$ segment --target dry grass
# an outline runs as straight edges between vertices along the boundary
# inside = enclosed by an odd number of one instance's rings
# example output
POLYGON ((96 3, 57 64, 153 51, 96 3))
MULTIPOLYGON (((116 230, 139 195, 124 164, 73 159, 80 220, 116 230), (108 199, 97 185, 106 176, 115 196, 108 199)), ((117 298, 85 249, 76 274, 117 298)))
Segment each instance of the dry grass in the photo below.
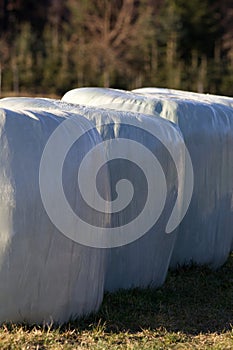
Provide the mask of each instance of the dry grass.
POLYGON ((35 93, 26 91, 22 91, 17 93, 15 92, 10 91, 8 92, 2 92, 0 96, 0 98, 11 97, 35 97, 50 98, 59 99, 62 97, 56 94, 51 93, 49 94, 44 92, 40 93, 35 93))
POLYGON ((129 291, 120 291, 114 294, 106 294, 101 308, 98 313, 61 327, 30 327, 19 325, 5 325, 0 328, 0 349, 7 349, 220 349, 233 349, 233 256, 231 256, 223 267, 215 272, 203 267, 193 267, 180 269, 175 272, 170 272, 166 282, 163 287, 157 290, 150 289, 142 290, 136 289, 129 291))

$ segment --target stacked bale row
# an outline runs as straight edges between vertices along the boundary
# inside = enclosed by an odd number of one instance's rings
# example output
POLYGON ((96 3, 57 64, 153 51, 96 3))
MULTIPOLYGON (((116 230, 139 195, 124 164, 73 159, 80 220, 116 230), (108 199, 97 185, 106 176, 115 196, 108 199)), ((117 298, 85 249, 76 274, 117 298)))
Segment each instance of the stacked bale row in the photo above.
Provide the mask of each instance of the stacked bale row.
POLYGON ((180 129, 191 158, 194 174, 194 185, 192 197, 187 213, 179 226, 179 232, 170 265, 172 267, 189 263, 206 264, 215 268, 221 266, 226 260, 233 247, 233 233, 232 229, 233 219, 233 110, 233 99, 226 97, 200 94, 181 91, 153 88, 144 88, 128 92, 119 90, 94 88, 73 89, 65 94, 62 100, 71 103, 78 103, 93 106, 100 106, 125 111, 131 111, 160 116, 175 123, 180 129))
POLYGON ((232 206, 233 175, 232 156, 233 131, 231 99, 217 97, 215 103, 212 97, 158 89, 143 90, 132 92, 109 89, 86 88, 69 91, 61 100, 26 98, 9 98, 0 100, 0 142, 1 146, 0 163, 0 304, 0 322, 8 321, 45 322, 53 321, 61 323, 98 309, 103 297, 104 290, 112 291, 121 288, 159 286, 164 282, 168 268, 187 263, 209 264, 214 267, 219 266, 226 260, 233 245, 233 235, 230 229, 233 223, 232 206), (55 184, 61 180, 66 199, 71 209, 71 213, 62 210, 62 199, 57 192, 55 184), (45 152, 58 130, 60 134, 54 153, 45 152), (64 152, 63 170, 59 174, 53 169, 64 152), (84 169, 83 188, 80 188, 79 175, 84 169), (101 211, 98 207, 98 195, 104 204, 101 211), (45 166, 41 176, 41 165, 44 161, 45 166), (69 151, 65 152, 65 145, 70 145, 69 151), (94 183, 98 190, 91 189, 94 183), (185 144, 192 160, 185 150, 185 144), (194 173, 194 185, 191 179, 194 173), (128 198, 132 188, 132 196, 128 198))

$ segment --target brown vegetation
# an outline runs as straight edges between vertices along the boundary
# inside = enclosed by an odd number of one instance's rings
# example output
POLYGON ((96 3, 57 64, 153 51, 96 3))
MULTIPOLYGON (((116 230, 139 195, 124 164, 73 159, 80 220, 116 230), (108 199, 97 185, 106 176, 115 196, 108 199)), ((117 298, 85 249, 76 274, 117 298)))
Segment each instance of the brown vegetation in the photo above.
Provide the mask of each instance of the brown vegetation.
POLYGON ((195 0, 191 1, 181 0, 119 0, 115 1, 99 0, 44 0, 37 2, 26 0, 0 0, 0 93, 12 91, 16 94, 26 92, 30 94, 61 94, 72 88, 82 86, 101 86, 128 89, 144 86, 153 86, 174 88, 219 94, 233 95, 233 49, 232 0, 195 0))

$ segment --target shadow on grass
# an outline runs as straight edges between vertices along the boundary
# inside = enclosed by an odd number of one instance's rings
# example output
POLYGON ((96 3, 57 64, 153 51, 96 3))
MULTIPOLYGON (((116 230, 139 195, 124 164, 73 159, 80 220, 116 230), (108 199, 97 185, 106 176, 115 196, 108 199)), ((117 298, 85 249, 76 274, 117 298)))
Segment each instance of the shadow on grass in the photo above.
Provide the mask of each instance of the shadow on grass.
MULTIPOLYGON (((79 332, 86 331, 97 333, 102 330, 116 334, 123 332, 135 333, 143 329, 172 332, 181 332, 188 335, 204 334, 209 333, 221 333, 225 331, 233 329, 233 253, 224 266, 214 272, 206 267, 200 267, 196 266, 181 268, 176 271, 169 272, 167 279, 163 286, 159 289, 148 288, 144 289, 122 290, 116 293, 106 293, 102 305, 98 313, 89 316, 67 324, 61 327, 52 326, 41 327, 46 331, 54 329, 61 333, 74 330, 79 332)), ((33 326, 21 325, 26 332, 37 328, 41 329, 40 326, 33 326)), ((4 326, 9 331, 15 331, 15 325, 8 324, 4 326)))
POLYGON ((231 329, 233 325, 233 255, 231 255, 225 265, 216 271, 212 271, 205 267, 190 267, 182 268, 177 271, 169 273, 166 281, 162 288, 156 290, 149 288, 145 290, 136 289, 129 291, 122 291, 112 294, 106 294, 101 308, 97 314, 85 318, 66 326, 70 328, 77 328, 80 330, 90 330, 99 327, 103 325, 106 332, 118 333, 124 331, 128 331, 134 333, 143 329, 148 329, 152 330, 156 329, 163 328, 170 332, 175 332, 180 331, 187 334, 193 334, 213 332, 219 333, 231 329))

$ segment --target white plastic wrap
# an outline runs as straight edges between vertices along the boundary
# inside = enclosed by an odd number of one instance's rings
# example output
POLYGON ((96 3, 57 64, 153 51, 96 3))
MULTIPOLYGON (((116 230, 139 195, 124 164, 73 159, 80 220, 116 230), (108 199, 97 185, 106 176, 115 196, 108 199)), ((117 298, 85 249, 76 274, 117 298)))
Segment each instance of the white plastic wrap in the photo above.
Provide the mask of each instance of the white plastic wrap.
POLYGON ((54 103, 52 103, 58 100, 46 98, 42 98, 22 97, 7 97, 5 98, 0 99, 0 107, 5 108, 12 109, 10 110, 15 110, 36 109, 48 110, 49 109, 54 109, 54 103))
MULTIPOLYGON (((137 148, 133 145, 126 150, 127 158, 133 163, 117 160, 109 165, 112 194, 112 199, 115 199, 116 183, 121 179, 127 179, 133 182, 135 195, 130 206, 116 215, 112 215, 112 226, 118 225, 122 226, 122 232, 127 236, 133 235, 137 230, 136 224, 125 230, 124 225, 135 217, 143 207, 143 202, 148 200, 145 185, 146 180, 133 165, 135 156, 143 162, 142 170, 153 171, 153 157, 145 151, 149 149, 159 160, 166 175, 167 188, 166 203, 159 219, 142 237, 129 244, 111 249, 107 267, 105 290, 112 291, 122 288, 145 287, 150 285, 157 287, 162 285, 166 277, 176 238, 176 230, 168 234, 165 229, 177 198, 177 194, 179 190, 178 212, 181 213, 182 209, 183 183, 184 177, 177 180, 177 167, 182 175, 184 174, 184 161, 183 138, 175 125, 158 117, 152 117, 141 114, 115 111, 104 109, 76 106, 75 111, 93 122, 97 126, 104 141, 110 139, 122 139, 133 140, 145 147, 143 154, 137 154, 137 148), (153 136, 153 131, 165 138, 168 147, 172 148, 174 152, 178 154, 178 158, 175 164, 165 146, 153 136), (129 124, 134 120, 134 126, 129 124)), ((152 207, 144 213, 144 217, 140 220, 145 223, 153 221, 155 216, 156 208, 152 207)), ((156 197, 159 182, 156 176, 152 174, 153 179, 151 184, 150 191, 156 197)), ((67 110, 75 108, 64 103, 58 104, 67 110)))
MULTIPOLYGON (((47 110, 60 110, 70 113, 76 112, 89 120, 97 126, 103 141, 116 140, 120 143, 124 139, 132 141, 132 145, 125 149, 126 159, 121 160, 117 159, 107 164, 110 174, 110 183, 112 194, 112 200, 116 199, 116 185, 121 179, 126 179, 132 182, 135 192, 131 203, 126 208, 111 216, 111 227, 120 227, 117 234, 135 238, 129 243, 111 248, 108 259, 105 289, 111 291, 121 288, 144 287, 149 285, 160 286, 165 280, 176 238, 176 230, 171 233, 166 233, 166 227, 176 204, 178 222, 182 211, 183 184, 184 178, 184 158, 183 139, 178 128, 173 124, 159 117, 153 117, 135 113, 119 112, 108 109, 93 108, 67 104, 59 101, 45 101, 47 110), (158 158, 166 177, 167 191, 163 211, 156 222, 156 210, 155 206, 144 212, 140 222, 146 226, 148 222, 153 224, 147 231, 141 233, 141 237, 137 240, 136 233, 139 227, 136 223, 126 227, 127 223, 131 221, 143 211, 147 200, 146 183, 147 179, 143 176, 142 171, 152 172, 153 168, 154 157, 158 158), (135 142, 144 146, 143 155, 138 154, 135 142), (172 148, 172 153, 177 155, 175 161, 165 146, 172 148), (154 137, 153 133, 157 134, 160 138, 165 140, 166 146, 161 143, 158 138, 154 137), (140 162, 142 172, 134 163, 140 162), (176 176, 179 168, 179 180, 176 176)), ((43 108, 44 99, 35 99, 19 98, 5 101, 8 103, 24 109, 32 108, 34 103, 37 109, 43 108)), ((156 203, 156 193, 160 187, 158 178, 152 173, 152 180, 150 184, 150 192, 156 203)), ((118 197, 125 196, 121 191, 118 197)), ((108 154, 108 145, 106 150, 108 154)))
POLYGON ((141 88, 133 90, 132 91, 133 93, 150 95, 151 94, 153 98, 154 93, 155 94, 162 97, 166 95, 171 99, 175 99, 192 100, 197 102, 210 103, 217 103, 226 105, 230 107, 233 107, 233 98, 225 96, 200 93, 192 92, 188 92, 181 90, 180 90, 161 88, 147 87, 149 88, 141 88))
MULTIPOLYGON (((228 98, 160 89, 141 89, 135 93, 109 89, 83 88, 68 92, 61 101, 49 99, 13 98, 0 100, 0 144, 2 151, 0 155, 0 295, 0 321, 11 321, 46 322, 51 319, 61 323, 73 317, 95 311, 102 300, 103 290, 113 291, 122 288, 160 286, 164 281, 169 267, 192 262, 218 267, 226 260, 233 245, 233 118, 232 99, 228 98), (113 214, 100 217, 101 224, 109 231, 110 239, 109 249, 88 247, 74 242, 60 232, 49 218, 41 201, 38 173, 43 149, 52 132, 65 120, 74 116, 78 128, 83 130, 97 126, 84 143, 74 145, 67 157, 63 184, 75 212, 79 210, 91 222, 96 215, 92 210, 88 215, 76 187, 78 167, 88 152, 101 144, 100 163, 107 164, 96 177, 102 185, 98 188, 113 214), (154 156, 158 161, 164 174, 167 188, 163 209, 159 212, 156 201, 148 210, 148 195, 155 198, 163 184, 153 173, 154 156), (194 174, 194 186, 191 203, 184 218, 184 200, 188 192, 186 180, 188 171, 184 148, 184 140, 191 157, 194 174), (124 188, 130 185, 125 179, 131 182, 134 191, 130 202, 118 212, 113 212, 114 204, 121 197, 123 205, 127 200, 127 192, 124 188), (119 148, 126 152, 123 159, 109 159, 109 153, 121 144, 123 139, 133 143, 119 148), (173 213, 176 206, 176 220, 180 225, 167 233, 167 227, 173 213), (144 215, 138 224, 129 225, 140 213, 144 215), (125 237, 125 241, 119 245, 118 237, 125 237), (153 225, 147 226, 158 215, 153 225), (141 224, 146 225, 147 230, 143 231, 141 224), (137 144, 143 145, 143 151, 137 144), (138 228, 141 235, 136 235, 138 228), (116 232, 115 239, 112 231, 116 232)), ((64 127, 64 139, 69 138, 72 131, 64 127)), ((52 192, 50 198, 54 198, 54 207, 58 202, 56 193, 52 192)), ((92 161, 87 168, 87 175, 92 174, 92 161)), ((95 194, 89 204, 95 204, 95 194)), ((97 161, 93 155, 93 164, 97 161)))
MULTIPOLYGON (((76 243, 61 233, 51 221, 43 206, 39 186, 39 169, 42 153, 45 145, 52 132, 60 125, 64 128, 64 139, 69 137, 70 132, 62 122, 71 117, 71 113, 47 111, 33 109, 13 111, 9 109, 9 101, 0 100, 1 107, 0 112, 0 264, 0 321, 39 323, 52 321, 62 323, 78 316, 92 312, 97 310, 102 300, 106 267, 106 250, 92 248, 76 243)), ((80 210, 80 196, 77 190, 76 173, 80 155, 85 154, 88 149, 100 142, 99 134, 93 131, 80 145, 74 146, 66 160, 66 171, 64 175, 64 185, 74 210, 80 210)), ((77 128, 89 128, 91 124, 88 120, 78 115, 72 115, 77 128)), ((54 199, 53 208, 59 208, 59 204, 54 199)), ((51 197, 56 197, 52 190, 48 187, 51 197)), ((103 181, 108 182, 107 174, 103 181)), ((53 174, 55 182, 57 174, 53 174)))
MULTIPOLYGON (((222 265, 226 260, 233 248, 233 195, 233 98, 208 94, 201 94, 176 90, 153 88, 142 88, 131 91, 139 95, 150 99, 161 116, 173 121, 180 127, 191 156, 194 168, 195 184, 193 198, 187 216, 181 226, 181 233, 178 238, 172 260, 173 267, 183 254, 183 240, 187 247, 191 246, 191 260, 197 263, 205 263, 216 268, 222 265), (188 221, 192 218, 193 225, 190 233, 188 221), (200 224, 194 219, 195 212, 200 224), (196 238, 189 239, 189 235, 196 238), (172 109, 168 104, 169 100, 172 109)), ((180 263, 189 262, 190 258, 184 255, 185 259, 180 263)))
POLYGON ((62 100, 71 103, 76 103, 94 106, 100 106, 125 111, 134 111, 154 115, 159 114, 163 118, 173 121, 181 130, 192 161, 194 173, 194 189, 191 203, 187 213, 180 225, 178 238, 176 243, 171 262, 172 267, 192 262, 200 264, 208 264, 213 267, 219 267, 224 263, 233 247, 233 126, 233 99, 228 97, 200 94, 174 90, 151 88, 138 89, 131 92, 127 92, 119 90, 98 88, 82 88, 69 91, 63 96, 62 100))

